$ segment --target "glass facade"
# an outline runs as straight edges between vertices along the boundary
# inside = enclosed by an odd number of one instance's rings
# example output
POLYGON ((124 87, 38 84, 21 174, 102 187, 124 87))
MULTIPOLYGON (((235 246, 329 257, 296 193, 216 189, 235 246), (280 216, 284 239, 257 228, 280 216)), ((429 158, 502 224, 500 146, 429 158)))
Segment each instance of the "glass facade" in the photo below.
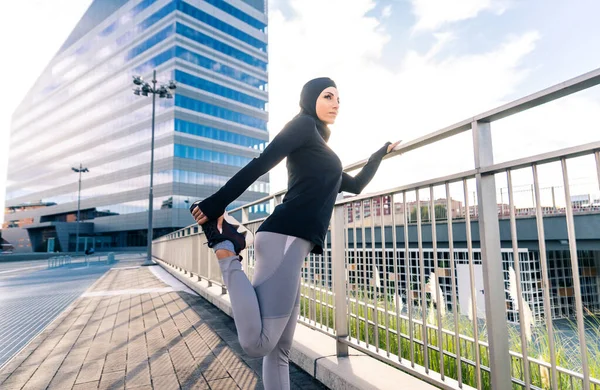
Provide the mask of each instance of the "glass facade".
MULTIPOLYGON (((154 165, 154 219, 155 236, 192 224, 193 220, 187 211, 190 203, 210 195, 263 150, 267 143, 267 19, 264 1, 244 0, 235 6, 223 0, 94 0, 84 16, 12 116, 4 228, 26 230, 34 250, 44 250, 44 237, 57 237, 59 250, 73 249, 78 198, 81 203, 80 222, 87 224, 81 236, 91 236, 105 248, 145 246, 147 223, 152 125, 152 98, 132 94, 132 75, 139 75, 148 81, 156 69, 158 84, 173 80, 178 84, 173 99, 156 99, 154 165), (81 174, 81 190, 78 173, 72 171, 81 164, 90 171, 81 174)), ((268 174, 252 185, 231 207, 264 197, 269 193, 268 174)))

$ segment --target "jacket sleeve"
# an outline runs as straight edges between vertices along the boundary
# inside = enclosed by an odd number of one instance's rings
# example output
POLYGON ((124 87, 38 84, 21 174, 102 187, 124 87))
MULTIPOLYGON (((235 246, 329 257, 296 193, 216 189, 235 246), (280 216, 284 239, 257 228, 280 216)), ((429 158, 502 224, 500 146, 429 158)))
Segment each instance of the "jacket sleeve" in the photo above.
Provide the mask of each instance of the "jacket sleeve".
POLYGON ((387 142, 383 147, 373 154, 372 154, 367 163, 356 176, 353 177, 343 171, 342 176, 342 183, 339 192, 346 191, 355 194, 359 194, 368 184, 374 176, 383 158, 387 153, 387 148, 392 143, 387 142))
POLYGON ((217 218, 223 214, 227 206, 236 199, 253 183, 261 176, 266 173, 291 153, 305 144, 316 131, 316 125, 312 118, 306 116, 302 116, 293 120, 285 126, 282 130, 270 143, 258 157, 253 159, 239 171, 220 189, 214 194, 199 203, 200 210, 211 220, 217 218))

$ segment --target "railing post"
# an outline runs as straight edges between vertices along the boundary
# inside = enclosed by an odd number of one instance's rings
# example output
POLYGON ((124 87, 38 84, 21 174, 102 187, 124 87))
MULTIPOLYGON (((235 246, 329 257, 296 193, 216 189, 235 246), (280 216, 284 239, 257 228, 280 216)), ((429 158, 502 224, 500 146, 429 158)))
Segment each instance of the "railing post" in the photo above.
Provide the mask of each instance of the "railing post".
POLYGON ((207 269, 207 273, 206 278, 208 285, 208 287, 212 287, 212 275, 211 270, 212 272, 211 261, 211 250, 212 249, 207 246, 206 247, 206 253, 207 269))
MULTIPOLYGON (((483 275, 486 318, 486 325, 488 330, 489 348, 489 362, 491 370, 491 388, 495 390, 508 390, 512 388, 511 381, 506 379, 512 377, 508 341, 508 332, 504 290, 505 290, 500 242, 499 224, 496 195, 495 176, 476 173, 476 183, 478 198, 478 215, 483 275)), ((475 166, 475 170, 493 164, 493 148, 490 123, 478 122, 474 121, 472 125, 475 166)))
POLYGON ((336 206, 332 217, 331 226, 331 257, 333 276, 333 286, 335 310, 335 328, 337 341, 336 346, 337 357, 341 357, 348 356, 348 345, 339 340, 348 336, 348 325, 347 302, 345 256, 344 230, 344 206, 336 206))

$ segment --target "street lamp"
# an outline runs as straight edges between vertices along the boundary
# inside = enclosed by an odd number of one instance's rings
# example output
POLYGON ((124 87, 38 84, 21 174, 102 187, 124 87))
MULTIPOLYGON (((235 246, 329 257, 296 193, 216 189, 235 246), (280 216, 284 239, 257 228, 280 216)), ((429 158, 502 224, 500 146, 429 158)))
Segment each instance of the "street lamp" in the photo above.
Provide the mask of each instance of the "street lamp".
POLYGON ((152 86, 143 80, 141 76, 133 76, 133 82, 136 87, 133 91, 136 96, 148 96, 148 94, 152 94, 152 122, 150 174, 149 199, 148 228, 147 253, 147 259, 142 265, 147 266, 155 264, 152 259, 152 234, 153 230, 152 226, 153 206, 153 180, 154 158, 155 119, 155 105, 156 95, 158 94, 160 98, 173 98, 172 92, 176 89, 176 83, 172 80, 166 85, 160 85, 157 89, 156 70, 154 70, 153 73, 152 86))
POLYGON ((86 168, 88 167, 83 168, 81 162, 79 168, 75 168, 73 167, 71 168, 74 172, 79 173, 79 180, 78 201, 77 215, 76 232, 76 254, 80 253, 79 252, 79 233, 80 211, 80 204, 81 182, 81 174, 85 172, 89 172, 90 171, 86 168))

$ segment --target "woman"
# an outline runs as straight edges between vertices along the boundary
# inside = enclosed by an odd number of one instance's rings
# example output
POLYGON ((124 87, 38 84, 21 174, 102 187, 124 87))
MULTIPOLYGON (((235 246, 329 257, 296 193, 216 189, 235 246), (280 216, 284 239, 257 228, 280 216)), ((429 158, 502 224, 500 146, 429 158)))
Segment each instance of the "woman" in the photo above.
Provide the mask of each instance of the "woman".
POLYGON ((254 357, 263 357, 263 380, 265 389, 289 389, 289 354, 299 311, 301 266, 308 253, 323 253, 324 241, 337 194, 342 191, 359 194, 373 177, 384 155, 390 152, 397 144, 387 143, 371 157, 363 169, 354 177, 342 172, 342 165, 337 155, 326 145, 330 135, 328 125, 334 123, 339 109, 339 98, 335 83, 330 78, 317 78, 308 82, 302 89, 300 104, 301 110, 272 141, 259 157, 254 159, 229 180, 218 192, 204 200, 195 202, 190 208, 191 213, 206 234, 209 245, 216 253, 226 286, 229 292, 240 344, 247 354, 254 357), (246 245, 245 236, 237 231, 237 226, 223 219, 225 208, 238 197, 257 179, 287 157, 288 190, 283 201, 261 225, 256 235, 255 244, 256 265, 252 285, 242 270, 239 255, 246 245))

